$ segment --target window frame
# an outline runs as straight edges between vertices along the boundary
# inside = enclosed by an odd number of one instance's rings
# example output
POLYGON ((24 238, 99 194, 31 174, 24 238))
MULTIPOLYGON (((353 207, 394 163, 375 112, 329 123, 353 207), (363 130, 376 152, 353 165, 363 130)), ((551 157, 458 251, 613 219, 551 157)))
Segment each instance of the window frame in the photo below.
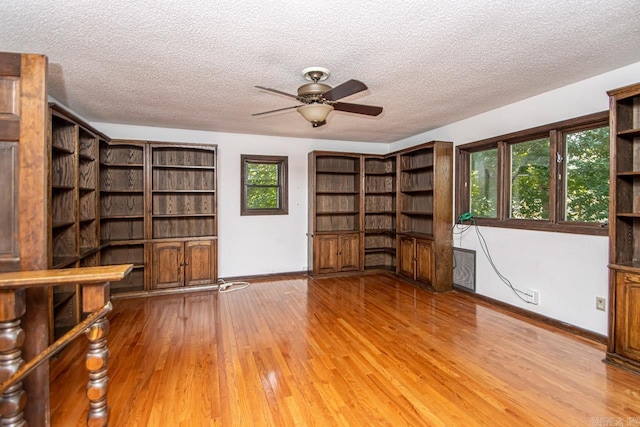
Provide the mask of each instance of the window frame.
POLYGON ((565 134, 606 126, 609 126, 609 111, 601 112, 487 139, 457 146, 456 151, 456 184, 455 205, 456 219, 463 213, 470 211, 470 178, 471 154, 497 148, 497 202, 495 218, 473 217, 478 225, 496 227, 595 235, 608 235, 608 223, 565 221, 565 212, 564 187, 566 180, 565 162, 566 153, 565 134), (515 144, 546 137, 550 139, 549 162, 549 219, 539 220, 510 218, 510 182, 511 174, 510 147, 515 144), (563 158, 561 163, 556 162, 556 153, 561 153, 563 158))
POLYGON ((241 216, 270 215, 288 215, 288 156, 253 155, 241 154, 241 216), (278 165, 278 183, 277 187, 279 191, 278 208, 251 208, 247 206, 247 197, 249 185, 247 181, 247 164, 274 164, 278 165))

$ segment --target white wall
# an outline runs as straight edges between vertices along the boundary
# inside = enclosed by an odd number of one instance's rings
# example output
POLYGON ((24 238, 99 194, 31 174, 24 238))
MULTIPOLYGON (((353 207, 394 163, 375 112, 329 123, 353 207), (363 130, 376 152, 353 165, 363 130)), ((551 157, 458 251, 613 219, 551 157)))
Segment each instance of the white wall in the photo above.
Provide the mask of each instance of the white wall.
POLYGON ((367 143, 247 135, 100 123, 90 123, 113 139, 130 139, 187 143, 209 143, 218 145, 218 261, 220 277, 229 277, 300 271, 307 267, 307 152, 314 150, 350 151, 382 154, 388 152, 389 144, 367 143), (288 155, 289 179, 289 214, 270 216, 240 216, 241 154, 288 155))
MULTIPOLYGON (((607 313, 595 309, 596 296, 608 297, 608 237, 588 236, 560 233, 480 227, 480 231, 485 237, 492 257, 500 272, 510 280, 515 287, 523 290, 534 289, 540 292, 540 305, 532 305, 521 302, 499 279, 490 266, 479 246, 475 230, 471 229, 461 236, 454 236, 455 246, 476 250, 476 286, 479 293, 600 334, 607 334, 607 313)), ((640 81, 640 62, 631 65, 451 124, 437 129, 396 142, 391 145, 391 151, 415 145, 424 141, 435 140, 453 141, 455 145, 463 144, 609 109, 606 91, 640 81)))

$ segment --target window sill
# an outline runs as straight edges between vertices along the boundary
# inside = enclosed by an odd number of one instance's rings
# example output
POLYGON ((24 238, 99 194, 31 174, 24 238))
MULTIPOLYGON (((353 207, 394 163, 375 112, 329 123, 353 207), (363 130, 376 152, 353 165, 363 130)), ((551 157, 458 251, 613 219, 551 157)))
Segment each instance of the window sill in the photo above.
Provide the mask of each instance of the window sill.
MULTIPOLYGON (((479 226, 502 228, 521 229, 525 230, 551 232, 589 235, 608 236, 608 225, 604 225, 572 224, 565 223, 553 224, 545 221, 527 220, 509 220, 501 221, 496 219, 480 218, 475 218, 475 222, 479 226)), ((470 224, 467 220, 464 224, 470 224)))

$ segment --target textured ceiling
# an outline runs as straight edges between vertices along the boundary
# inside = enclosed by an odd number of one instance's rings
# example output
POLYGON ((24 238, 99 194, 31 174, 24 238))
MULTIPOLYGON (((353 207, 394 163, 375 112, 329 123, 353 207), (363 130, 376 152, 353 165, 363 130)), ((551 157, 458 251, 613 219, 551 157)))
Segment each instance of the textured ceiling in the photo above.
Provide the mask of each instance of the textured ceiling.
POLYGON ((305 2, 297 0, 244 1, 232 0, 115 0, 95 2, 72 0, 4 0, 0 6, 0 51, 43 53, 49 57, 49 94, 90 121, 309 138, 391 142, 632 63, 640 61, 640 0, 545 0, 531 1, 397 0, 344 0, 305 2), (314 128, 293 110, 253 118, 250 114, 295 105, 297 101, 253 88, 260 85, 292 93, 305 82, 300 70, 317 65, 332 71, 326 83, 335 86, 353 77, 364 82, 370 89, 341 101, 384 106, 383 115, 374 118, 339 112, 330 113, 326 127, 314 128))

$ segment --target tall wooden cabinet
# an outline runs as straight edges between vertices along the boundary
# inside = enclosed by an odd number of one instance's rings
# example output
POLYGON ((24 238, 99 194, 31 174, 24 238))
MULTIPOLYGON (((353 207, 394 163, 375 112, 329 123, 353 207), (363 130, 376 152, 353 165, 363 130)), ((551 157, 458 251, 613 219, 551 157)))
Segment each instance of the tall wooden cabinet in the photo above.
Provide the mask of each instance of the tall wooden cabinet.
POLYGON ((610 204, 609 227, 610 250, 609 321, 609 337, 606 361, 640 372, 640 83, 608 92, 610 99, 610 133, 611 137, 610 154, 610 204))
POLYGON ((194 145, 139 141, 112 141, 101 146, 101 207, 102 239, 110 244, 102 250, 103 265, 117 264, 126 259, 134 263, 134 272, 121 282, 112 284, 112 294, 122 293, 127 294, 187 286, 213 284, 217 281, 217 246, 216 145, 194 145))
POLYGON ((337 273, 361 269, 360 253, 361 209, 361 156, 357 154, 342 154, 326 152, 312 152, 309 156, 310 184, 315 191, 309 193, 309 222, 311 239, 309 257, 309 264, 313 266, 316 273, 337 273))
POLYGON ((446 291, 452 289, 452 239, 451 235, 453 194, 452 183, 452 143, 435 141, 384 156, 318 151, 309 153, 309 265, 313 275, 381 271, 394 272, 420 285, 438 291, 446 291))
POLYGON ((453 206, 452 166, 453 158, 451 143, 436 141, 398 153, 398 224, 397 231, 400 243, 404 242, 404 250, 400 251, 398 263, 403 267, 398 273, 426 285, 437 291, 446 291, 452 289, 453 253, 452 228, 453 206), (413 240, 413 251, 409 250, 408 239, 413 240), (413 255, 413 260, 408 259, 413 255))

